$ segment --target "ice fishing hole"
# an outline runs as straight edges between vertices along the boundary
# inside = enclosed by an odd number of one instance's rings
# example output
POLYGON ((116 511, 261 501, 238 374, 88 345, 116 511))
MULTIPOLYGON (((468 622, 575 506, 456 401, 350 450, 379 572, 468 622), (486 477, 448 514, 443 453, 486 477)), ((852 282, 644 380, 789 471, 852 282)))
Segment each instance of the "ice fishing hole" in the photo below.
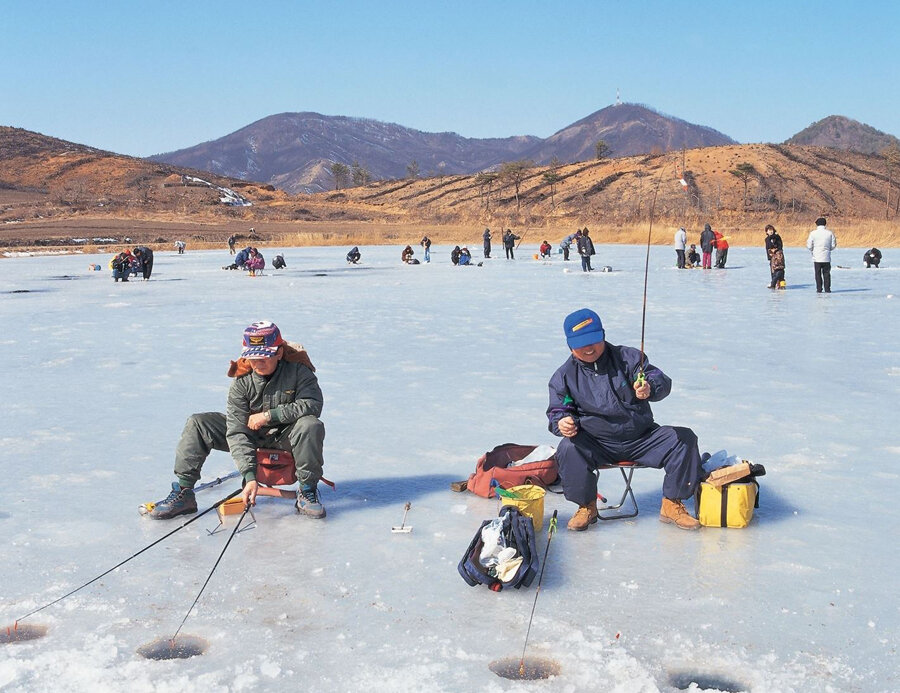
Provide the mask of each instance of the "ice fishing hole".
POLYGON ((180 635, 176 638, 159 638, 143 645, 137 649, 136 653, 147 659, 160 660, 185 659, 204 654, 210 644, 204 639, 197 636, 187 635, 180 635))
POLYGON ((524 660, 524 670, 522 666, 523 660, 519 658, 507 658, 491 662, 489 669, 500 677, 515 680, 531 680, 546 679, 552 676, 558 676, 561 671, 560 665, 552 659, 528 656, 524 660))
POLYGON ((743 684, 724 675, 714 672, 675 671, 669 673, 669 683, 678 690, 689 690, 692 684, 696 684, 701 690, 711 689, 727 693, 741 693, 751 690, 751 686, 743 684))
POLYGON ((15 625, 6 627, 0 630, 0 644, 4 644, 34 640, 44 637, 48 631, 48 627, 43 625, 15 625))

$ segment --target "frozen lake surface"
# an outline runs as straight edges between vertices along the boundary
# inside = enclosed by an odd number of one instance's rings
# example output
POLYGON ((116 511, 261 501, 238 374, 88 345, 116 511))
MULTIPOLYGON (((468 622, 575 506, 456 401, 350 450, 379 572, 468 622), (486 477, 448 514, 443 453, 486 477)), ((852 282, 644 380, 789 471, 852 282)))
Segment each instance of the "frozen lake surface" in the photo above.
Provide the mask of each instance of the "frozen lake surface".
MULTIPOLYGON (((808 251, 787 249, 787 291, 772 292, 763 248, 732 248, 727 271, 677 271, 671 248, 652 248, 645 351, 674 381, 672 394, 653 408, 658 422, 693 427, 704 451, 721 450, 765 465, 760 508, 748 529, 683 532, 657 521, 663 473, 645 469, 634 476, 641 515, 574 534, 563 529, 575 507, 558 495, 546 498, 547 514, 558 508, 562 530, 552 541, 528 652, 557 661, 561 674, 547 681, 513 682, 491 673, 491 661, 520 655, 535 588, 497 592, 466 586, 455 567, 480 522, 497 514, 497 502, 449 491, 449 482, 467 477, 479 455, 503 442, 556 444, 546 429, 547 380, 568 355, 562 333, 563 316, 582 306, 599 311, 610 343, 640 346, 644 248, 600 245, 593 265, 615 270, 584 275, 576 262, 532 260, 537 244, 524 244, 515 262, 491 258, 483 267, 453 268, 447 247, 433 247, 431 265, 401 266, 400 247, 362 248, 364 265, 347 267, 344 248, 283 249, 289 268, 256 278, 220 269, 231 260, 225 251, 158 252, 151 282, 114 283, 105 268, 110 255, 11 258, 0 261, 0 303, 3 385, 0 508, 0 625, 7 625, 105 571, 180 524, 140 518, 136 506, 168 494, 175 443, 189 413, 224 409, 228 361, 238 355, 242 328, 256 319, 271 319, 309 350, 325 397, 325 475, 338 485, 321 493, 329 515, 323 523, 299 517, 288 501, 260 500, 256 528, 236 535, 182 632, 208 641, 205 655, 158 662, 137 656, 139 646, 175 633, 231 533, 207 534, 217 523, 210 513, 82 591, 24 621, 49 628, 43 638, 0 646, 0 690, 136 691, 279 690, 352 691, 667 691, 672 690, 897 691, 900 611, 897 550, 900 443, 896 427, 900 383, 899 272, 889 251, 880 270, 861 268, 862 248, 836 250, 832 295, 816 295, 808 251), (392 535, 409 501, 412 534, 392 535)), ((228 454, 212 453, 203 476, 212 479, 234 469, 228 454)), ((238 487, 231 483, 197 494, 202 509, 238 487)), ((615 472, 602 473, 600 491, 616 494, 615 472)), ((269 263, 279 249, 262 248, 269 263)))

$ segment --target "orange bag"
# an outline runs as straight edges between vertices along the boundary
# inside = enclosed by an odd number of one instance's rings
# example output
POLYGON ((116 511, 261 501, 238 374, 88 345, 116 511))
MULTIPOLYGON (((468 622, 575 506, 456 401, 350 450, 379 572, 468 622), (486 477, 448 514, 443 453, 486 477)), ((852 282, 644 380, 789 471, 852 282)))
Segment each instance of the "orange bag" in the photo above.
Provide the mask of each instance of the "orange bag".
POLYGON ((479 458, 474 472, 467 481, 466 488, 477 495, 489 498, 495 496, 492 483, 495 479, 503 489, 524 484, 533 484, 545 487, 555 482, 559 476, 555 455, 546 460, 536 461, 510 467, 510 463, 523 459, 533 452, 537 446, 508 443, 496 447, 479 458))
POLYGON ((268 486, 289 485, 297 482, 294 458, 289 451, 259 448, 257 452, 257 464, 256 479, 258 483, 268 486))

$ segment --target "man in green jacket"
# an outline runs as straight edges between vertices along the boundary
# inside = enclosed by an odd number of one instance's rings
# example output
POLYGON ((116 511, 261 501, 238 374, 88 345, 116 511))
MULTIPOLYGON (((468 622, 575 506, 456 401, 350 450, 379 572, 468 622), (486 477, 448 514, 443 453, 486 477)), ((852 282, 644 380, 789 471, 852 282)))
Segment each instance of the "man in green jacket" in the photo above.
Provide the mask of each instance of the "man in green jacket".
POLYGON ((323 458, 324 424, 319 420, 324 401, 312 365, 302 347, 284 341, 277 326, 270 322, 254 322, 244 330, 242 356, 231 364, 228 375, 235 378, 228 392, 226 413, 212 412, 193 414, 188 418, 176 449, 175 472, 176 480, 168 497, 154 505, 148 515, 155 519, 166 519, 195 512, 197 507, 193 488, 200 478, 202 466, 211 450, 230 451, 244 482, 242 497, 245 505, 253 505, 258 491, 256 450, 260 447, 291 451, 294 458, 299 485, 296 504, 298 512, 318 520, 327 514, 318 497, 317 485, 322 476, 323 458))

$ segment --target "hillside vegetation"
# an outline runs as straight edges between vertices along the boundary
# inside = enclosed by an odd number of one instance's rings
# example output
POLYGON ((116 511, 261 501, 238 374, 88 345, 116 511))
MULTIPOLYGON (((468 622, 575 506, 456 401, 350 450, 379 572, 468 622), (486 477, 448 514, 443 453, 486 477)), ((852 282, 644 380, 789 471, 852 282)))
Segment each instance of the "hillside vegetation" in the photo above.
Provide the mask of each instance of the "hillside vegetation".
POLYGON ((693 232, 706 223, 730 232, 733 242, 756 244, 765 223, 773 223, 791 239, 793 232, 804 238, 816 217, 824 214, 833 228, 859 234, 859 244, 898 245, 900 173, 884 156, 793 145, 733 145, 543 167, 509 164, 492 173, 392 180, 312 195, 290 195, 269 185, 248 183, 104 152, 11 128, 0 128, 0 246, 69 244, 72 235, 117 234, 146 242, 170 242, 175 234, 190 242, 219 244, 232 232, 246 232, 252 225, 263 238, 305 244, 361 242, 416 242, 425 228, 439 242, 464 236, 472 244, 484 227, 530 229, 553 239, 587 225, 600 242, 638 242, 645 238, 652 211, 655 242, 669 243, 672 228, 683 225, 693 232), (237 190, 254 204, 248 208, 223 206, 212 188, 182 184, 182 172, 237 190))

